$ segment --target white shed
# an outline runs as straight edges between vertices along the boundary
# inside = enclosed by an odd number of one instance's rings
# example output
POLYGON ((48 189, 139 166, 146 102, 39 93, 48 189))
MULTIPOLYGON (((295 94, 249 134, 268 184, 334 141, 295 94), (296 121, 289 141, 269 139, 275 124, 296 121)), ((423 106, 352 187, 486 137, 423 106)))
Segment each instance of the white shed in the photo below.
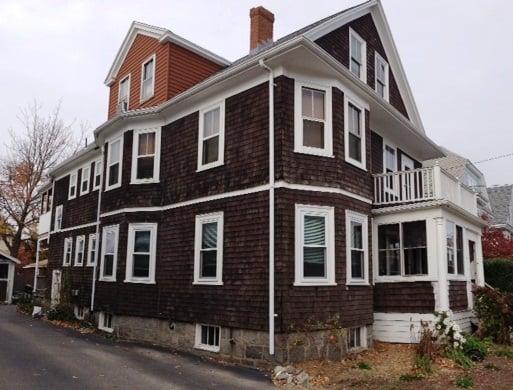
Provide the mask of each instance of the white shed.
POLYGON ((12 299, 13 289, 14 285, 15 269, 16 264, 20 264, 19 260, 1 251, 0 252, 0 303, 11 303, 12 299))

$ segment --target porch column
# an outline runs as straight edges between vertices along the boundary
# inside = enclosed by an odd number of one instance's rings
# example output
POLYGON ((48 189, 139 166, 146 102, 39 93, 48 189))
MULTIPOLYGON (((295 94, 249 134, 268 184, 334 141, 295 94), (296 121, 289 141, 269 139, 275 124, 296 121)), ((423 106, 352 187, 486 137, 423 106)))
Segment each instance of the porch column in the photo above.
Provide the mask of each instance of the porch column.
POLYGON ((482 235, 480 234, 479 233, 478 238, 476 244, 476 285, 482 287, 485 285, 484 268, 483 262, 482 243, 482 235))
POLYGON ((449 300, 447 270, 446 244, 445 227, 445 221, 443 217, 435 218, 437 243, 437 253, 438 263, 437 261, 438 269, 438 310, 443 311, 449 310, 449 300))

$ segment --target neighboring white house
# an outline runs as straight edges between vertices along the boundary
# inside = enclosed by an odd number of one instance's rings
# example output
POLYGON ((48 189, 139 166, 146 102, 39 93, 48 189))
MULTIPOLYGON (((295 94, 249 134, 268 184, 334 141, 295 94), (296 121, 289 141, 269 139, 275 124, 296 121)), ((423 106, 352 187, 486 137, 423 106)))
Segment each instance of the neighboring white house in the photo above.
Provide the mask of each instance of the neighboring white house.
POLYGON ((10 256, 4 252, 0 250, 0 303, 11 303, 12 299, 13 289, 14 285, 15 269, 16 264, 19 264, 19 260, 10 256))

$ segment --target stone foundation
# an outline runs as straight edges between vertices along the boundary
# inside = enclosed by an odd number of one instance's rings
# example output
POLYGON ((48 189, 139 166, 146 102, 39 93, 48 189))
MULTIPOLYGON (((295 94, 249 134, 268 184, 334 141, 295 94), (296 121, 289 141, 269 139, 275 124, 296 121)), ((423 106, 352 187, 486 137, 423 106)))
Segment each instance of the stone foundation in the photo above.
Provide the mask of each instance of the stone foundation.
MULTIPOLYGON (((149 343, 199 355, 220 358, 239 364, 249 366, 261 366, 292 363, 315 359, 333 360, 335 361, 343 359, 347 354, 347 331, 343 329, 331 331, 327 330, 304 333, 282 334, 276 335, 276 341, 275 356, 271 357, 268 352, 269 342, 268 332, 240 329, 221 328, 219 352, 212 352, 195 348, 196 324, 177 322, 171 322, 161 319, 114 315, 113 322, 114 334, 121 339, 149 343)), ((367 345, 372 346, 372 334, 371 327, 367 326, 367 334, 368 338, 367 345)))

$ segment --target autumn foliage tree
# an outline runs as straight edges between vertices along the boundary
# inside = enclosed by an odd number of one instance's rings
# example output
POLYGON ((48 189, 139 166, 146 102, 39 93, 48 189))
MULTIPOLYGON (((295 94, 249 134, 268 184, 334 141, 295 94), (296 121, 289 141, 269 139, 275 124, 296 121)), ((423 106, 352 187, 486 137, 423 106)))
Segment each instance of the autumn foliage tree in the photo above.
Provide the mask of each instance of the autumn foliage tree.
POLYGON ((485 228, 482 234, 482 240, 483 258, 504 258, 513 259, 513 239, 506 237, 501 230, 485 228))
POLYGON ((76 151, 80 142, 72 131, 72 126, 64 123, 60 116, 60 104, 49 114, 44 115, 41 111, 41 106, 35 102, 20 111, 19 119, 23 129, 18 131, 10 130, 8 142, 5 146, 7 151, 0 161, 0 238, 6 245, 11 255, 16 257, 20 255, 27 256, 25 247, 22 248, 22 240, 34 237, 39 214, 37 193, 46 179, 48 172, 64 159, 76 151))

